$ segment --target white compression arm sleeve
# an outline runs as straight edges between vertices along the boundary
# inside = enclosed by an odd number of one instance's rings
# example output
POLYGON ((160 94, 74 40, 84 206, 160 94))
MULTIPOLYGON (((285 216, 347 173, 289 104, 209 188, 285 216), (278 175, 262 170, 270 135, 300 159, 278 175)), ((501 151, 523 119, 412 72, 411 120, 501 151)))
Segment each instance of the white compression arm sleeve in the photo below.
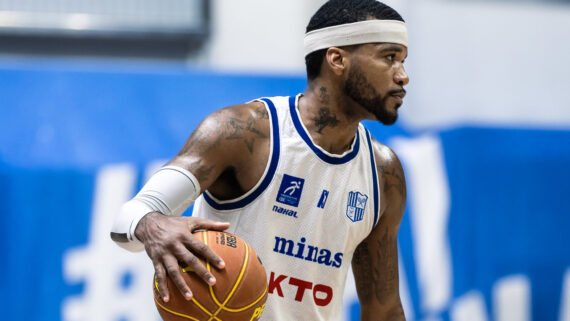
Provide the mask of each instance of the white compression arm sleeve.
POLYGON ((199 182, 193 174, 183 168, 175 166, 166 166, 157 171, 148 181, 134 198, 124 204, 114 222, 111 232, 111 238, 120 246, 130 251, 136 252, 144 250, 144 244, 136 238, 134 233, 138 223, 144 215, 154 211, 170 216, 180 216, 192 203, 200 195, 200 189, 199 182))

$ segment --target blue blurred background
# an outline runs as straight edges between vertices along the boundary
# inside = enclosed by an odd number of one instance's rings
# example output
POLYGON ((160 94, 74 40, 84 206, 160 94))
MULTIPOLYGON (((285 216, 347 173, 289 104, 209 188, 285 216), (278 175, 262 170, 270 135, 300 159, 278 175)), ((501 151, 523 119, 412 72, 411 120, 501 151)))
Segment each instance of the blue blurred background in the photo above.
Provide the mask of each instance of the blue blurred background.
MULTIPOLYGON (((175 154, 202 118, 219 108, 264 96, 293 95, 305 89, 302 37, 310 16, 325 1, 227 0, 0 0, 0 205, 0 227, 2 320, 131 321, 159 321, 151 297, 152 266, 144 253, 132 254, 117 248, 107 236, 119 204, 130 198, 150 174, 175 154)), ((388 0, 407 20, 411 39, 406 67, 411 79, 399 122, 391 128, 367 121, 374 137, 395 149, 406 170, 409 200, 400 233, 400 291, 407 319, 429 321, 570 321, 570 179, 570 1, 502 1, 388 0)), ((345 290, 345 320, 360 319, 352 277, 345 290)))

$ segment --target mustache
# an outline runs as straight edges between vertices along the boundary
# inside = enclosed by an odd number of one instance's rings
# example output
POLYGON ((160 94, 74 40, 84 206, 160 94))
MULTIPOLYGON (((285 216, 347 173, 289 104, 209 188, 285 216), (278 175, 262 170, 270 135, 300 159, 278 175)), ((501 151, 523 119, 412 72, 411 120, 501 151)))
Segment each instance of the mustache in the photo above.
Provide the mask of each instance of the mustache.
POLYGON ((406 94, 407 91, 405 89, 401 88, 402 89, 395 89, 388 91, 388 95, 398 94, 401 93, 406 94))

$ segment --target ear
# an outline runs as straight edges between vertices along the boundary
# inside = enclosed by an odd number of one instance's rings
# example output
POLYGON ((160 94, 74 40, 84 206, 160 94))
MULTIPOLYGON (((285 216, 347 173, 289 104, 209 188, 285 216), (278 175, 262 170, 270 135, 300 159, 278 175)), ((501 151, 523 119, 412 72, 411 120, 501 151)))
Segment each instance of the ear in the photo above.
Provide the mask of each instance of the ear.
POLYGON ((349 52, 340 48, 336 47, 331 47, 327 49, 325 56, 325 62, 328 66, 328 67, 335 75, 340 76, 346 71, 348 66, 350 62, 349 56, 349 52))

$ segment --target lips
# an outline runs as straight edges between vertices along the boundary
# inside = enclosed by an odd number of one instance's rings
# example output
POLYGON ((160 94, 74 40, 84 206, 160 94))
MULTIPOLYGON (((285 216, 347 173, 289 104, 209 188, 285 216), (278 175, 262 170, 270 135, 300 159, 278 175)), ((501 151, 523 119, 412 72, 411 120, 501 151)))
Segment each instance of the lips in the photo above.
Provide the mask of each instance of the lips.
POLYGON ((401 90, 394 90, 390 92, 390 96, 396 100, 398 105, 401 105, 403 102, 403 98, 405 97, 406 93, 407 92, 403 89, 399 89, 401 90))
POLYGON ((406 95, 406 91, 402 89, 403 90, 397 90, 390 92, 391 97, 392 96, 399 97, 401 99, 403 99, 405 96, 406 95))

